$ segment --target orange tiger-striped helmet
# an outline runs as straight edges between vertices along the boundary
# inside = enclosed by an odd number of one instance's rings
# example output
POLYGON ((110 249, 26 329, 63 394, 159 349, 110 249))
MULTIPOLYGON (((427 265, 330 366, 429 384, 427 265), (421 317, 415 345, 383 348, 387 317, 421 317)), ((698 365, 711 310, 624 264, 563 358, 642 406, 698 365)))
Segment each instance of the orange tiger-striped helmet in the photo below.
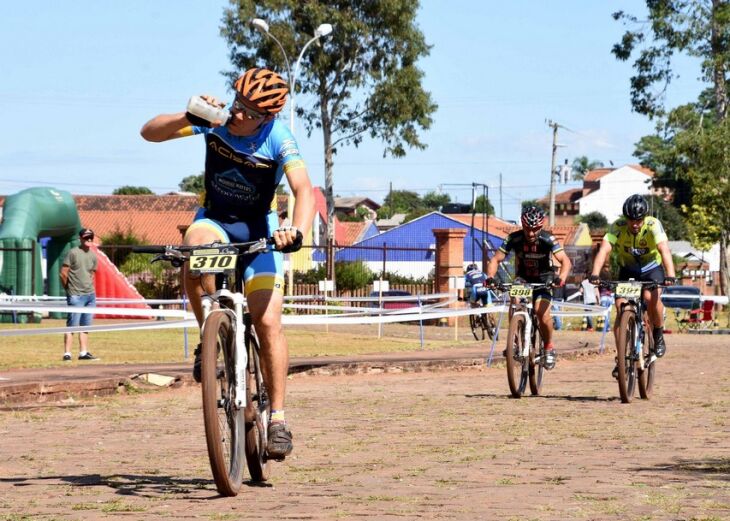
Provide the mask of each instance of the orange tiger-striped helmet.
POLYGON ((253 68, 248 70, 235 81, 234 87, 237 92, 245 99, 255 105, 257 109, 264 113, 271 114, 276 114, 283 108, 286 102, 288 91, 288 83, 278 74, 270 70, 261 68, 253 68))

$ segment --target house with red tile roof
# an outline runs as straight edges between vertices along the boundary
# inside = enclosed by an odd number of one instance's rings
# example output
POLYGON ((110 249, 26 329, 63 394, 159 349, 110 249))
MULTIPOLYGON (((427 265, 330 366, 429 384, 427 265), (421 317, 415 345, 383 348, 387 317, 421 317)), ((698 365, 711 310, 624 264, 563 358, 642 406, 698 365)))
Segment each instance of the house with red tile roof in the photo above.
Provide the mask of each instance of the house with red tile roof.
MULTIPOLYGON (((593 212, 597 212, 603 214, 610 224, 622 214, 623 203, 631 194, 653 194, 666 198, 670 197, 666 190, 658 190, 652 187, 651 182, 655 175, 652 170, 637 164, 629 164, 616 168, 600 168, 589 171, 584 177, 582 188, 575 188, 556 194, 555 211, 556 224, 573 224, 578 216, 586 215, 593 212)), ((546 208, 549 208, 549 197, 545 196, 537 201, 546 208)))
POLYGON ((191 222, 200 204, 198 196, 192 195, 78 195, 74 197, 82 226, 93 229, 98 240, 117 232, 125 233, 130 232, 139 239, 150 244, 181 244, 184 231, 191 222))

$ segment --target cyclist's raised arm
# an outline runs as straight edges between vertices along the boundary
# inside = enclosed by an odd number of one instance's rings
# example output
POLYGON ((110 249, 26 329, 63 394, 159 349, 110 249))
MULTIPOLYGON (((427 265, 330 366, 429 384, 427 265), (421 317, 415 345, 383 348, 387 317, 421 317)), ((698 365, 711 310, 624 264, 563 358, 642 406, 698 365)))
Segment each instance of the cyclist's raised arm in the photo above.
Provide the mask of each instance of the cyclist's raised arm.
POLYGON ((675 278, 675 268, 673 262, 672 255, 668 245, 668 241, 664 241, 657 244, 657 249, 660 253, 662 259, 662 263, 665 271, 665 276, 671 278, 675 278))
POLYGON ((313 188, 306 168, 303 163, 299 166, 286 170, 287 179, 293 195, 295 199, 292 220, 292 224, 304 234, 308 232, 311 226, 315 213, 315 201, 313 188))
POLYGON ((564 249, 560 249, 560 250, 553 253, 553 255, 560 264, 560 269, 558 275, 562 285, 564 285, 571 271, 572 267, 572 263, 569 257, 565 253, 564 249))
POLYGON ((506 258, 506 254, 499 248, 494 254, 490 260, 487 266, 487 278, 494 278, 497 272, 499 264, 506 258))
POLYGON ((163 142, 172 139, 192 135, 192 129, 190 121, 186 117, 185 112, 173 114, 161 114, 148 121, 141 129, 140 134, 145 140, 153 142, 163 142))
POLYGON ((599 276, 600 272, 604 265, 612 249, 612 245, 606 237, 604 237, 598 252, 595 257, 593 262, 593 266, 591 274, 591 278, 595 278, 599 276))

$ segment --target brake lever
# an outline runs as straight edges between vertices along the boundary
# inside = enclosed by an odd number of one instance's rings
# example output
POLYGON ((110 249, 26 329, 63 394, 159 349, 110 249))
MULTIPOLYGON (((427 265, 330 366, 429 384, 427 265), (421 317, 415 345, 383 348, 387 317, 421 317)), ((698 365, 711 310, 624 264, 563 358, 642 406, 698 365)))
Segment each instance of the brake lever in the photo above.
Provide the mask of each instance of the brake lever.
POLYGON ((179 268, 183 265, 185 261, 185 257, 183 253, 178 250, 171 248, 166 248, 165 252, 157 255, 152 259, 151 263, 159 261, 169 261, 173 267, 179 268))

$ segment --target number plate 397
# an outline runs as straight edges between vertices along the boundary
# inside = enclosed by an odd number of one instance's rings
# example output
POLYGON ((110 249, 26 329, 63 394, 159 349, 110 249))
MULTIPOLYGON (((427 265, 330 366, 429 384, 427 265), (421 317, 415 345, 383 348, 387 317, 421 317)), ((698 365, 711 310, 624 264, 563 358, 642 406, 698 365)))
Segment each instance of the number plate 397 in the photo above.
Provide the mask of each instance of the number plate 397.
POLYGON ((641 292, 642 286, 639 284, 621 283, 616 286, 615 293, 617 297, 628 298, 638 298, 641 292))

